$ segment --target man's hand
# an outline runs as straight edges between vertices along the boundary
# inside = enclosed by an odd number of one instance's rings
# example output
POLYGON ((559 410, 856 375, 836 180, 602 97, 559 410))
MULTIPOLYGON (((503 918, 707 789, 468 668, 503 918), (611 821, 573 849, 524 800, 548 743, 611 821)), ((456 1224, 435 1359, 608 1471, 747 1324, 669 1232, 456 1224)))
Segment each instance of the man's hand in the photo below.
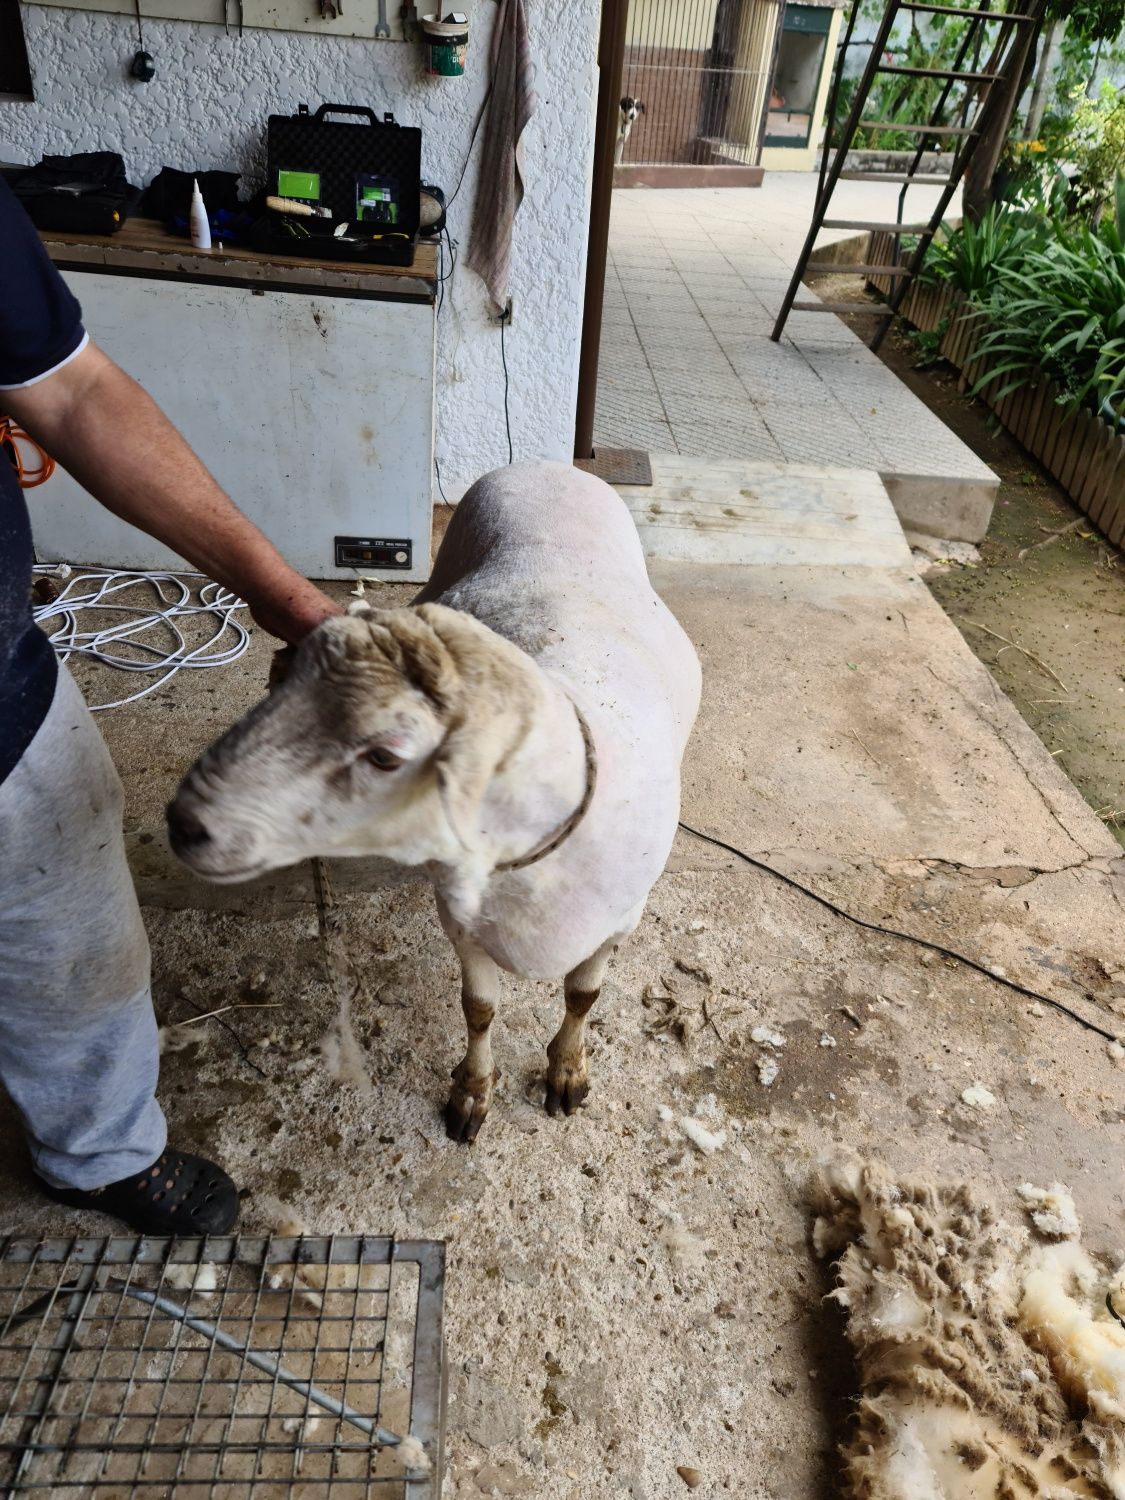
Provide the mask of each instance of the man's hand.
POLYGON ((323 592, 288 565, 264 535, 233 504, 175 428, 144 390, 92 343, 67 364, 32 386, 4 392, 4 404, 14 418, 80 483, 113 513, 163 542, 208 575, 246 600, 257 623, 292 645, 322 620, 341 611, 323 592))
POLYGON ((286 642, 292 648, 310 631, 324 620, 341 612, 334 602, 314 586, 308 585, 313 592, 308 599, 279 600, 267 598, 249 602, 252 618, 263 629, 286 642))

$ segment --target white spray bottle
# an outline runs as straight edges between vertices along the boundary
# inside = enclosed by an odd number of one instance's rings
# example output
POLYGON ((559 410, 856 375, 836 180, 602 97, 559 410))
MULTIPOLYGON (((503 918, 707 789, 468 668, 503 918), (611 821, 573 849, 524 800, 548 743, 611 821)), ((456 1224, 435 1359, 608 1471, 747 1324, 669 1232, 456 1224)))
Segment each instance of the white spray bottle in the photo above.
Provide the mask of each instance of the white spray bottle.
POLYGON ((194 248, 206 251, 212 248, 210 228, 207 213, 197 180, 193 178, 193 190, 190 209, 190 227, 191 241, 194 248))

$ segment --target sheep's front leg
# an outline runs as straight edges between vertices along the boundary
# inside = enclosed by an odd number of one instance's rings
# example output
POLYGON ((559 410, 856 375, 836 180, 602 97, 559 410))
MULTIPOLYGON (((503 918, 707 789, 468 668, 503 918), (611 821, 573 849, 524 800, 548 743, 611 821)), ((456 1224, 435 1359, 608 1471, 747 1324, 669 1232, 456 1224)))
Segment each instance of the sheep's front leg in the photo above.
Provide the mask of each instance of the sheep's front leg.
POLYGON ((444 1115, 447 1134, 454 1141, 471 1142, 475 1139, 491 1105, 494 1085, 499 1075, 494 1067, 490 1041, 490 1030, 499 993, 499 975, 495 964, 481 949, 467 942, 456 945, 462 971, 462 1005, 467 1031, 467 1050, 464 1058, 452 1072, 453 1084, 444 1115))
POLYGON ((608 963, 620 940, 617 935, 609 940, 590 957, 565 976, 564 987, 566 1013, 560 1029, 547 1046, 548 1067, 545 1106, 550 1115, 573 1114, 588 1094, 588 1075, 584 1036, 586 1016, 598 997, 608 963))

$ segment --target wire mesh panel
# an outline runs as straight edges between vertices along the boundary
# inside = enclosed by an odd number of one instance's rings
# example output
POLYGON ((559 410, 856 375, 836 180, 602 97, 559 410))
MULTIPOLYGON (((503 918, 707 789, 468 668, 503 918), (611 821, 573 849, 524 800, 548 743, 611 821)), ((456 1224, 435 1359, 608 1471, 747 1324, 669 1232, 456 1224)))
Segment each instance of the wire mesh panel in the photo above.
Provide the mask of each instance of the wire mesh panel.
POLYGON ((757 163, 781 6, 774 0, 630 0, 622 92, 644 106, 619 154, 624 163, 638 165, 757 163))
POLYGON ((434 1500, 440 1494, 444 1411, 442 1320, 444 1248, 440 1243, 353 1237, 232 1237, 201 1239, 119 1238, 0 1241, 0 1494, 42 1493, 119 1500, 134 1496, 204 1496, 232 1500, 371 1495, 379 1500, 434 1500))

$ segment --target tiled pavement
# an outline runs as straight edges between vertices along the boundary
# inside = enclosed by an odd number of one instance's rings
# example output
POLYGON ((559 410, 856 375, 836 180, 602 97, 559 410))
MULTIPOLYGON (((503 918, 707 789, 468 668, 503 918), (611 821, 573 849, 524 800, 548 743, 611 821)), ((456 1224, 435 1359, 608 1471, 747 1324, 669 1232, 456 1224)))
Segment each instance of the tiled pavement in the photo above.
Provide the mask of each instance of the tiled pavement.
MULTIPOLYGON (((772 174, 760 189, 621 189, 614 195, 595 434, 596 443, 710 458, 766 460, 873 469, 902 483, 911 476, 979 489, 996 484, 991 472, 835 316, 822 313, 792 313, 781 344, 772 344, 769 334, 811 214, 815 180, 811 174, 772 174)), ((844 183, 833 205, 841 217, 892 218, 898 190, 888 184, 844 183)), ((936 189, 911 188, 907 218, 928 214, 936 189)), ((828 231, 821 243, 847 236, 847 231, 828 231)))

